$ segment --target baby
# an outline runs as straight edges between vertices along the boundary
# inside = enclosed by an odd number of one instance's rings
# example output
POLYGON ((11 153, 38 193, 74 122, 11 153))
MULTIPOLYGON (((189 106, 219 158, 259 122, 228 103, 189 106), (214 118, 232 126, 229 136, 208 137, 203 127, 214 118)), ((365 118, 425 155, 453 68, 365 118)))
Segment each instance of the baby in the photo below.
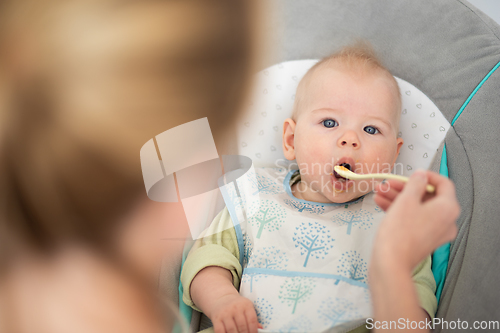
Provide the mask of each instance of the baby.
MULTIPOLYGON (((334 172, 333 167, 339 164, 357 173, 391 172, 403 141, 398 135, 401 100, 399 89, 394 77, 379 62, 370 47, 365 44, 356 44, 320 61, 308 71, 298 86, 292 117, 285 120, 283 131, 283 148, 286 159, 297 161, 299 169, 288 172, 283 182, 282 170, 270 169, 256 170, 252 177, 257 179, 259 209, 246 211, 247 223, 234 223, 234 227, 197 241, 186 260, 181 277, 184 288, 184 302, 205 313, 212 321, 215 332, 257 332, 258 327, 275 332, 318 332, 341 325, 343 329, 365 330, 364 320, 372 315, 367 282, 367 267, 376 228, 384 214, 373 200, 374 181, 358 181, 346 180, 334 172)), ((428 258, 414 270, 414 280, 423 310, 432 318, 436 310, 435 285, 428 258)), ((227 206, 215 219, 212 225, 223 230, 237 219, 234 213, 235 206, 226 200, 227 206)))

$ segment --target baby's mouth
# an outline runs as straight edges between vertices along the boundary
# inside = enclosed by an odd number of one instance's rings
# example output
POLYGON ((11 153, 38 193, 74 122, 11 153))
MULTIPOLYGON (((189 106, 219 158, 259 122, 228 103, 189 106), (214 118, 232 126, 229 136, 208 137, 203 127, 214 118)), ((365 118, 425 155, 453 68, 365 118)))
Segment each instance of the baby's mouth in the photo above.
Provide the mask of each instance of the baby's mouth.
MULTIPOLYGON (((335 170, 333 173, 333 174, 335 178, 340 181, 347 181, 347 179, 338 174, 335 170)), ((349 163, 340 163, 342 164, 338 164, 338 165, 343 167, 351 171, 352 171, 351 166, 349 163)))
MULTIPOLYGON (((334 192, 338 193, 347 191, 354 186, 354 181, 343 177, 332 169, 331 179, 333 187, 334 192)), ((355 172, 356 167, 354 159, 346 156, 341 158, 337 160, 337 164, 334 166, 341 166, 353 172, 355 172)))

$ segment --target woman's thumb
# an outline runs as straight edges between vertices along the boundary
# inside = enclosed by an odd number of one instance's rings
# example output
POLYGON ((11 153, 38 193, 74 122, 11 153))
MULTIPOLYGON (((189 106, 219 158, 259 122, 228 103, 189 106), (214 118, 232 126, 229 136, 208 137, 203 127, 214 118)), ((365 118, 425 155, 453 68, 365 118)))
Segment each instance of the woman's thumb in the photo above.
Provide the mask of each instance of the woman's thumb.
POLYGON ((402 195, 409 196, 420 199, 422 198, 426 191, 427 179, 427 173, 423 170, 417 170, 410 178, 408 182, 405 186, 402 192, 402 195))

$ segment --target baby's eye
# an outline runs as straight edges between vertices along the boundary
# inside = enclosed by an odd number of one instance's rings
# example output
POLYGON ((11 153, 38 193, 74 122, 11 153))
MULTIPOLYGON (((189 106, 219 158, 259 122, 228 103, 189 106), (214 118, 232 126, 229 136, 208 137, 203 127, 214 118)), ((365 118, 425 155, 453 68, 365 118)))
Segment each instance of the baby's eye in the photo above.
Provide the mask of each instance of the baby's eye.
POLYGON ((372 126, 366 126, 365 128, 364 126, 364 131, 368 133, 369 134, 373 134, 371 135, 379 133, 379 130, 376 128, 372 126))
POLYGON ((323 125, 328 128, 332 128, 338 126, 338 124, 335 120, 331 119, 327 119, 323 121, 323 125))

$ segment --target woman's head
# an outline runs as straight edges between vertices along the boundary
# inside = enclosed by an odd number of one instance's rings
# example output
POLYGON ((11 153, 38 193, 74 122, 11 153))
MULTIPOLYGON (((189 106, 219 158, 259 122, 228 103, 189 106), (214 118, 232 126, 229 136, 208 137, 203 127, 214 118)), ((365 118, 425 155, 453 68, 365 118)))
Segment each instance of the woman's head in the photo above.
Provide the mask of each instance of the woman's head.
POLYGON ((0 14, 0 178, 0 253, 14 253, 20 247, 44 249, 72 239, 104 245, 114 230, 113 224, 145 193, 139 159, 140 148, 146 141, 165 130, 198 118, 207 117, 217 140, 223 137, 226 125, 233 121, 243 100, 252 66, 255 35, 251 25, 254 8, 246 0, 163 0, 13 0, 3 2, 0 14))

